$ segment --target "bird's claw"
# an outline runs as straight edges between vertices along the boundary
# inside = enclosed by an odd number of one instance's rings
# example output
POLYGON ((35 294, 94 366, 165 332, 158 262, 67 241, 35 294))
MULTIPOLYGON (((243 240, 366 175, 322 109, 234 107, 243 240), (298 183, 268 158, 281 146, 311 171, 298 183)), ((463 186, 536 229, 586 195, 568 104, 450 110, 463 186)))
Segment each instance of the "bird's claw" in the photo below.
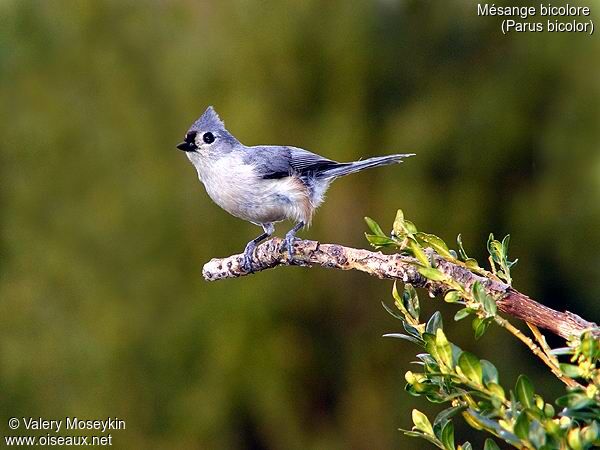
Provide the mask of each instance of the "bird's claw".
POLYGON ((255 247, 250 245, 248 245, 245 250, 244 252, 242 266, 243 270, 248 273, 253 273, 252 260, 253 253, 255 247))
POLYGON ((289 235, 286 235, 283 247, 283 249, 287 251, 290 258, 292 258, 294 254, 294 241, 298 238, 293 235, 287 234, 289 235))

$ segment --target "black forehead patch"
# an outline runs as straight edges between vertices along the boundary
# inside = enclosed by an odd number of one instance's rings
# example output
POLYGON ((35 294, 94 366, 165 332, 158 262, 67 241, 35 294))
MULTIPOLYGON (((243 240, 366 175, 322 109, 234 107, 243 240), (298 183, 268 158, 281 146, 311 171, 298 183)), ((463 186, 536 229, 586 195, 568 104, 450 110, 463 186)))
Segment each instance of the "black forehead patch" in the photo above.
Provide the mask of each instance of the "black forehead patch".
POLYGON ((191 144, 195 142, 196 134, 197 136, 197 131, 188 131, 186 134, 185 138, 185 142, 191 144))

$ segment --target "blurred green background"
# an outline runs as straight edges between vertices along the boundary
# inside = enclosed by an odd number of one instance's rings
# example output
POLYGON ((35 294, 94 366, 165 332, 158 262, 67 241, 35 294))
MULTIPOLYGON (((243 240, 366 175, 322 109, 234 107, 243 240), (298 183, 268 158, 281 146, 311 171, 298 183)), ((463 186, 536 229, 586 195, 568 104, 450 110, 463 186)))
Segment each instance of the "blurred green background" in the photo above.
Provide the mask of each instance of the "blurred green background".
MULTIPOLYGON (((234 135, 247 144, 288 144, 304 147, 341 161, 401 151, 418 153, 403 165, 369 171, 337 181, 304 237, 365 248, 363 215, 372 216, 388 230, 398 207, 423 230, 437 234, 452 244, 460 231, 467 249, 482 261, 488 232, 512 235, 511 255, 520 259, 514 273, 515 287, 554 308, 570 310, 598 322, 600 316, 600 44, 597 34, 543 33, 501 35, 498 18, 476 17, 476 3, 419 1, 143 1, 4 1, 0 2, 1 223, 0 254, 0 432, 8 434, 7 417, 92 418, 118 417, 126 420, 127 430, 113 432, 114 448, 283 449, 361 449, 430 448, 427 443, 404 437, 396 428, 410 428, 410 408, 438 411, 404 392, 404 374, 418 349, 405 342, 380 337, 401 327, 379 304, 390 297, 391 283, 351 272, 286 268, 217 283, 203 282, 200 267, 210 258, 239 252, 260 229, 228 215, 210 202, 185 156, 175 148, 190 124, 212 103, 234 135)), ((520 343, 493 328, 475 345, 469 323, 452 323, 455 307, 426 299, 427 312, 442 309, 449 338, 499 366, 503 383, 510 386, 520 371, 532 376, 542 394, 556 397, 563 388, 520 343)), ((481 443, 478 433, 459 427, 457 436, 481 443)), ((595 21, 600 13, 600 1, 587 1, 595 21)), ((281 236, 290 224, 277 228, 281 236)))

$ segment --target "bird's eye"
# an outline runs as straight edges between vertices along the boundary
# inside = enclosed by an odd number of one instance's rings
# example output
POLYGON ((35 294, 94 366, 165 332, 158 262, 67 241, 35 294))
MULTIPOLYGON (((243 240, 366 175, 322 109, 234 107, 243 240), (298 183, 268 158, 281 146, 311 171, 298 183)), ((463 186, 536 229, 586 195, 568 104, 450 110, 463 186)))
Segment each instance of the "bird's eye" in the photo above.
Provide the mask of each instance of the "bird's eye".
POLYGON ((202 137, 204 142, 207 144, 211 144, 215 139, 214 135, 210 132, 206 132, 208 133, 204 133, 202 137))

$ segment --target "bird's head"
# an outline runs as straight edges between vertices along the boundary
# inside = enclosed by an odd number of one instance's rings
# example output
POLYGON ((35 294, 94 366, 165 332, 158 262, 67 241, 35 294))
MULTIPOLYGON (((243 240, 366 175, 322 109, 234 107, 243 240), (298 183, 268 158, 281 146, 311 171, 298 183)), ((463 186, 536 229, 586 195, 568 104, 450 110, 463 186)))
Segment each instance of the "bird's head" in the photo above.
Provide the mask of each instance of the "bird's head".
POLYGON ((209 106, 199 119, 191 126, 185 135, 183 142, 178 144, 177 148, 187 153, 189 158, 193 163, 196 158, 217 158, 225 154, 229 153, 238 142, 226 129, 223 122, 219 117, 213 107, 209 106))

